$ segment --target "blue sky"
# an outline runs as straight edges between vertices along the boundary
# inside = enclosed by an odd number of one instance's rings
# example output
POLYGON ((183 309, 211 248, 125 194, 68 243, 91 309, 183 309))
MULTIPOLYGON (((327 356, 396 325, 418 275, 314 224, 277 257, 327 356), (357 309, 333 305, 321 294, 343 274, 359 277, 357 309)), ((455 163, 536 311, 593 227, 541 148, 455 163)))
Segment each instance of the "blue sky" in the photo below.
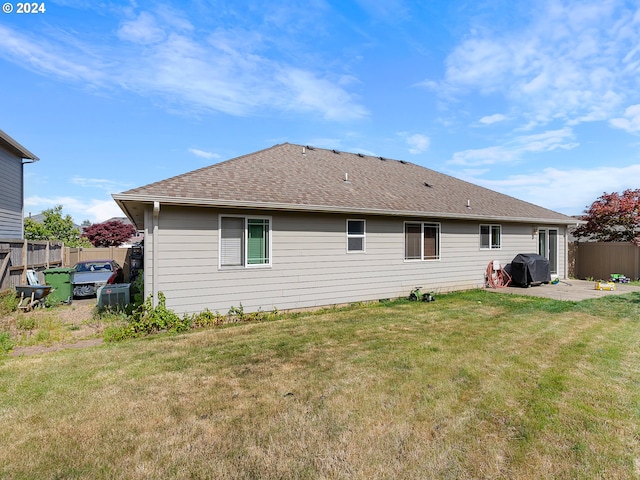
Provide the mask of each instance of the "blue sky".
POLYGON ((110 195, 284 142, 371 154, 410 161, 567 214, 579 214, 601 194, 640 186, 640 3, 620 1, 542 1, 277 0, 245 2, 241 0, 158 1, 48 0, 43 13, 20 14, 0 12, 0 128, 42 159, 25 167, 25 213, 36 213, 59 204, 79 223, 123 216, 110 195))

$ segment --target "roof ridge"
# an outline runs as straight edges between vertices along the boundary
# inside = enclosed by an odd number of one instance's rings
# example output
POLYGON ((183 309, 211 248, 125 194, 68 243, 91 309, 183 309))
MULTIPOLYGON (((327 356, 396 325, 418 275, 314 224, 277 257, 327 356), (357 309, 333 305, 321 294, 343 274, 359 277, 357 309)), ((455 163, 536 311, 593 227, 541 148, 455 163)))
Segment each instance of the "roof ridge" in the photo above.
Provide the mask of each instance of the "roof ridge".
POLYGON ((170 178, 132 189, 113 196, 119 204, 126 201, 139 202, 138 210, 142 211, 141 203, 147 203, 155 197, 167 203, 190 205, 215 205, 236 208, 280 209, 326 211, 368 211, 374 214, 393 212, 413 215, 448 216, 457 218, 526 219, 537 222, 543 219, 553 222, 563 221, 569 218, 557 212, 434 169, 404 160, 389 159, 373 154, 366 154, 285 142, 199 168, 170 178))

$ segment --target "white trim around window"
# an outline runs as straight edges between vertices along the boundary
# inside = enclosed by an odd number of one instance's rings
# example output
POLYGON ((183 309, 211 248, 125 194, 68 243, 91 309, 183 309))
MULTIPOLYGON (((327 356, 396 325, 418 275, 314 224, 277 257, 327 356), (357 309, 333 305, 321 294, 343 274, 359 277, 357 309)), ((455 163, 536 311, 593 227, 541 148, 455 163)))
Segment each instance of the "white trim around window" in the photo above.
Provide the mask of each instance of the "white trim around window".
POLYGON ((365 253, 366 243, 366 221, 363 219, 346 219, 346 249, 347 253, 365 253))
POLYGON ((479 233, 480 249, 484 250, 487 249, 501 249, 502 243, 502 238, 501 225, 493 224, 481 224, 479 227, 479 233))
POLYGON ((262 268, 271 266, 272 252, 272 218, 268 216, 245 216, 239 215, 219 214, 218 222, 219 228, 219 269, 248 268, 262 268))

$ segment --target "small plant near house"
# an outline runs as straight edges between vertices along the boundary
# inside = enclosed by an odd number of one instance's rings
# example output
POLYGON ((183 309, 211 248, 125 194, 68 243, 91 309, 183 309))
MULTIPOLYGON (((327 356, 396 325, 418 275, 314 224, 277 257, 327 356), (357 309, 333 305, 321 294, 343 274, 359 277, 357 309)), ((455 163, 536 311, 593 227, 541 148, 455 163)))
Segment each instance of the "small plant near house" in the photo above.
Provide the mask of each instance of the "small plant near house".
POLYGON ((229 310, 227 315, 221 315, 217 310, 215 313, 208 310, 190 315, 185 314, 182 318, 172 310, 166 307, 166 298, 163 293, 159 291, 158 298, 158 305, 153 307, 151 295, 144 302, 129 314, 122 312, 105 310, 97 313, 102 321, 111 324, 104 329, 104 339, 109 342, 121 341, 130 338, 135 338, 161 332, 182 333, 192 329, 214 327, 226 324, 268 321, 280 318, 280 314, 277 308, 269 312, 259 309, 255 312, 245 313, 242 304, 238 307, 232 306, 229 310))
POLYGON ((244 323, 266 321, 275 319, 279 317, 279 312, 277 308, 270 312, 265 312, 260 308, 255 312, 249 313, 245 313, 241 302, 239 307, 232 306, 228 312, 229 322, 238 323, 244 323))
POLYGON ((222 325, 225 321, 225 317, 223 316, 217 311, 214 313, 207 309, 205 311, 197 313, 192 315, 191 320, 191 324, 192 328, 203 328, 222 325))
POLYGON ((191 322, 188 316, 181 318, 172 310, 166 307, 166 297, 162 292, 158 292, 158 305, 154 307, 152 301, 152 295, 148 296, 144 303, 140 306, 132 313, 131 317, 122 324, 110 327, 105 330, 105 339, 108 341, 116 341, 128 338, 134 338, 164 331, 176 333, 185 332, 191 328, 191 322))
POLYGON ((240 302, 239 307, 231 306, 228 312, 228 316, 234 318, 236 322, 237 321, 241 322, 243 321, 245 316, 244 312, 244 308, 240 302))
POLYGON ((134 281, 131 285, 130 291, 133 302, 132 302, 135 307, 142 305, 144 298, 144 274, 143 270, 139 270, 137 275, 134 281))

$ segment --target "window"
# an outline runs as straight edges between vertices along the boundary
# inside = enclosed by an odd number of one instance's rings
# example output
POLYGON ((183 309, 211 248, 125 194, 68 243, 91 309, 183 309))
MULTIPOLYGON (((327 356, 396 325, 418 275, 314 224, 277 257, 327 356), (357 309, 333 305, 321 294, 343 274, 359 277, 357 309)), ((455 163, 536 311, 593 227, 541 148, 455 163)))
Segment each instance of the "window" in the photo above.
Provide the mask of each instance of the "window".
POLYGON ((432 260, 440 258, 439 243, 440 245, 440 224, 436 223, 431 223, 405 222, 405 260, 432 260))
POLYGON ((270 218, 252 218, 229 216, 220 216, 220 267, 247 267, 263 265, 270 265, 271 250, 270 241, 271 232, 270 227, 270 218))
POLYGON ((365 252, 365 220, 347 220, 347 252, 365 252))
POLYGON ((480 249, 497 249, 501 248, 501 225, 480 225, 480 249))

